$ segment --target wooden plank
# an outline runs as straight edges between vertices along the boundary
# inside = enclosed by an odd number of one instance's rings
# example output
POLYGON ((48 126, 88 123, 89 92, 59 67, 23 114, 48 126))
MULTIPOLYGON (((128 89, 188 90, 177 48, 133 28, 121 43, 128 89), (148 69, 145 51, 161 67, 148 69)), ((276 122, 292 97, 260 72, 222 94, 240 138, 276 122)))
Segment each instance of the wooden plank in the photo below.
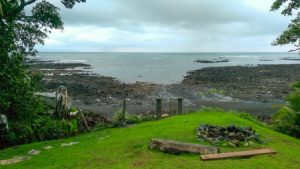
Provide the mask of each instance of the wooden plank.
POLYGON ((258 149, 254 150, 245 151, 235 152, 223 153, 215 154, 201 155, 201 159, 204 160, 209 160, 220 159, 236 157, 247 157, 256 155, 271 154, 276 154, 276 152, 274 150, 270 149, 258 149))
POLYGON ((164 152, 175 154, 186 153, 205 154, 214 154, 219 152, 219 150, 217 147, 204 145, 187 143, 169 140, 159 139, 152 139, 150 143, 149 144, 149 149, 157 149, 163 152, 164 152))

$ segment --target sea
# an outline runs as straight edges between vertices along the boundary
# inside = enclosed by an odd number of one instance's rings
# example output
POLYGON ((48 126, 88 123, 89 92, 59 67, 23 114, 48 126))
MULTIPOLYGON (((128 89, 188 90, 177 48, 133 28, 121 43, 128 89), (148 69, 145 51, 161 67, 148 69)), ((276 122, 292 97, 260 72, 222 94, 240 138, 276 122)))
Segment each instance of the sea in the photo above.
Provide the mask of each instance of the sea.
POLYGON ((51 61, 59 63, 85 63, 92 66, 91 72, 101 75, 114 77, 123 82, 130 83, 134 83, 138 81, 162 84, 169 84, 180 83, 190 70, 191 71, 208 67, 233 66, 254 66, 266 64, 300 64, 300 55, 297 53, 96 53, 90 52, 86 53, 70 52, 40 52, 36 59, 47 61, 51 61), (229 62, 207 63, 203 63, 195 62, 195 60, 215 61, 226 60, 229 62))

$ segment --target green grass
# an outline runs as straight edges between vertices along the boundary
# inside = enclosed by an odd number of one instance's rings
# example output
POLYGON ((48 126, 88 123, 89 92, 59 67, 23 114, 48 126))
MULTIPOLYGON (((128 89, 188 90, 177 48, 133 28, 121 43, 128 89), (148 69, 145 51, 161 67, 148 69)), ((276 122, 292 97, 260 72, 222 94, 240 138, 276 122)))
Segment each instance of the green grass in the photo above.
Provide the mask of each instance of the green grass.
POLYGON ((119 128, 107 129, 77 136, 67 139, 42 142, 19 146, 0 151, 0 159, 6 159, 18 155, 25 155, 30 149, 41 149, 43 146, 50 145, 55 147, 50 150, 43 150, 38 156, 33 156, 31 160, 26 161, 16 164, 5 166, 0 166, 0 168, 28 168, 32 169, 36 168, 40 169, 55 168, 116 168, 124 169, 129 168, 141 168, 145 169, 162 168, 174 169, 213 168, 211 169, 222 168, 228 169, 237 168, 247 168, 251 169, 258 168, 264 169, 269 168, 291 168, 300 169, 300 141, 294 138, 276 132, 254 121, 243 118, 233 113, 227 113, 216 110, 206 110, 206 111, 168 118, 160 121, 147 122, 127 128, 119 128), (240 158, 210 161, 201 161, 199 155, 191 154, 172 155, 153 150, 148 150, 147 146, 151 138, 164 138, 182 141, 198 143, 195 137, 195 129, 202 123, 207 123, 215 125, 226 125, 233 124, 245 126, 252 126, 259 134, 263 136, 262 138, 266 143, 262 145, 258 144, 247 148, 235 148, 221 147, 221 152, 234 151, 261 147, 272 148, 278 152, 275 156, 264 155, 247 158, 240 158), (71 142, 69 141, 77 141, 81 143, 68 147, 60 147, 61 143, 71 142))

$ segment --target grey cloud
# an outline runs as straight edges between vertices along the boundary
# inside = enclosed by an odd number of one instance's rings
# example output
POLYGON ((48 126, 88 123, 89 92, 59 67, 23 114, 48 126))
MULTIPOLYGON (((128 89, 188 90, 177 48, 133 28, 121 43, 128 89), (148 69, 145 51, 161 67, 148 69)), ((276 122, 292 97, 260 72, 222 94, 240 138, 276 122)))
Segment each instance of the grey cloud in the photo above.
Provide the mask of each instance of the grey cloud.
POLYGON ((223 33, 238 34, 248 36, 263 34, 273 34, 282 31, 285 27, 287 22, 282 20, 274 20, 273 18, 275 14, 268 12, 257 11, 241 3, 241 0, 112 0, 108 1, 88 0, 86 4, 80 4, 72 10, 68 10, 62 9, 62 15, 67 26, 68 25, 95 25, 103 27, 114 27, 134 31, 142 31, 144 25, 150 26, 171 27, 178 29, 186 29, 194 30, 205 33, 211 33, 215 32, 223 33), (237 32, 236 30, 231 33, 229 32, 236 28, 231 25, 245 25, 237 32))
MULTIPOLYGON (((63 8, 58 0, 53 0, 61 9, 61 13, 66 27, 78 27, 90 25, 95 27, 104 28, 113 28, 122 31, 140 34, 142 36, 149 33, 149 28, 156 28, 163 33, 168 34, 171 39, 159 40, 159 42, 147 41, 136 41, 127 37, 119 37, 107 43, 84 44, 85 46, 89 45, 93 47, 100 46, 105 49, 128 47, 135 47, 150 48, 160 46, 167 48, 178 47, 182 47, 178 50, 184 50, 188 51, 197 50, 205 51, 217 48, 221 50, 232 49, 237 45, 246 49, 250 46, 254 48, 254 43, 260 40, 261 48, 270 48, 270 42, 281 32, 286 28, 289 19, 284 17, 279 14, 255 9, 243 3, 243 0, 100 0, 89 0, 85 3, 79 4, 72 10, 63 8), (264 41, 266 38, 268 42, 264 41)), ((70 41, 68 43, 75 48, 81 44, 70 41)), ((65 48, 72 48, 67 46, 65 48)), ((121 35, 126 36, 126 34, 121 35)))
POLYGON ((240 7, 236 0, 191 0, 187 1, 181 0, 112 0, 108 3, 107 0, 103 6, 101 1, 92 0, 88 0, 86 4, 81 4, 74 9, 76 10, 63 10, 62 14, 67 24, 84 24, 111 25, 131 23, 149 23, 162 25, 179 26, 203 26, 211 24, 218 24, 236 22, 242 22, 251 18, 245 13, 245 9, 240 7))

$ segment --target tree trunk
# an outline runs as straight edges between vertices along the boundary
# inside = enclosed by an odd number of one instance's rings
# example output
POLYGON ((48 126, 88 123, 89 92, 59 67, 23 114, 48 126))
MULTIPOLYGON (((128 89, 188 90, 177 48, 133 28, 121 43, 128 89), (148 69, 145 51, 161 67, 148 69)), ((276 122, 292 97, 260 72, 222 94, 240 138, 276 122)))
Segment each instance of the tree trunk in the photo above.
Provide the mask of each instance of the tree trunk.
POLYGON ((216 147, 212 146, 208 146, 204 145, 187 143, 174 141, 169 140, 157 139, 152 139, 150 143, 149 144, 149 149, 158 149, 163 152, 171 153, 175 154, 186 153, 205 154, 215 154, 219 152, 219 149, 216 147))

